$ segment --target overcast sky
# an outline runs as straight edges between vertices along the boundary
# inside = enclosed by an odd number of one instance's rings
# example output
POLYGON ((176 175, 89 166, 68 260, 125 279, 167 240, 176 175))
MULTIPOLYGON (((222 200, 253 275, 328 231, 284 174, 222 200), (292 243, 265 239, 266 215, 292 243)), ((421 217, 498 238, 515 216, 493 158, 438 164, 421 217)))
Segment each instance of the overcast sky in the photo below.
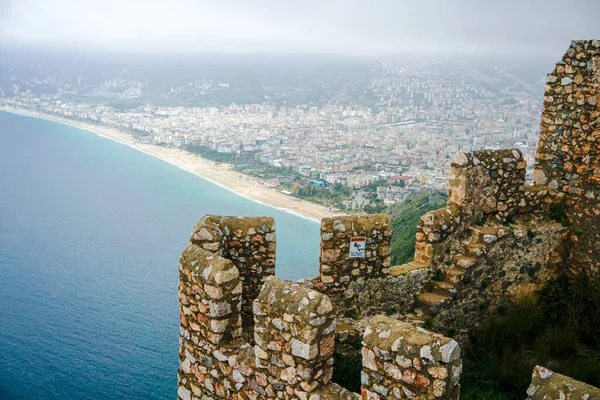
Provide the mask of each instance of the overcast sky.
POLYGON ((259 53, 336 53, 357 55, 400 54, 510 53, 563 54, 572 38, 600 38, 600 0, 309 0, 0 0, 0 39, 3 44, 44 46, 102 51, 259 53))

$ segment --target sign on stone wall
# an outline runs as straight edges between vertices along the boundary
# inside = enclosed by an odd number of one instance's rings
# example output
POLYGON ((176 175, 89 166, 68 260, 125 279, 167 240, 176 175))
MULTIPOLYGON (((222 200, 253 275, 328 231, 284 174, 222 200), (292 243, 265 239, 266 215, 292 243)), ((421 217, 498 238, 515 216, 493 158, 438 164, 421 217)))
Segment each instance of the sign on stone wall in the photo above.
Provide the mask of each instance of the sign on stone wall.
POLYGON ((351 237, 350 240, 349 258, 365 258, 366 241, 366 237, 351 237))

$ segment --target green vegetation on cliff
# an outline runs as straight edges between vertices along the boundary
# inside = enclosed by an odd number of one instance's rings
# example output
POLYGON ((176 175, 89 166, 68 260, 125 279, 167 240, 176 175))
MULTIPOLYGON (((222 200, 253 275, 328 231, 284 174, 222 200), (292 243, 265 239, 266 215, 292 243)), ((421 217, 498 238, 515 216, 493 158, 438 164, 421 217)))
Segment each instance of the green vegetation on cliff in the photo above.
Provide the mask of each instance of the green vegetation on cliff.
POLYGON ((391 207, 387 210, 391 220, 393 236, 391 242, 391 261, 392 265, 399 265, 411 261, 414 255, 416 240, 416 234, 418 222, 421 216, 427 212, 442 208, 446 205, 447 197, 445 193, 434 191, 423 191, 410 196, 406 200, 391 207))
POLYGON ((590 279, 584 275, 571 279, 562 275, 548 282, 536 299, 526 299, 500 309, 498 314, 470 335, 472 344, 467 348, 463 359, 464 369, 461 379, 461 399, 472 400, 503 400, 522 399, 531 379, 531 372, 535 365, 546 366, 554 371, 600 388, 600 281, 590 279))

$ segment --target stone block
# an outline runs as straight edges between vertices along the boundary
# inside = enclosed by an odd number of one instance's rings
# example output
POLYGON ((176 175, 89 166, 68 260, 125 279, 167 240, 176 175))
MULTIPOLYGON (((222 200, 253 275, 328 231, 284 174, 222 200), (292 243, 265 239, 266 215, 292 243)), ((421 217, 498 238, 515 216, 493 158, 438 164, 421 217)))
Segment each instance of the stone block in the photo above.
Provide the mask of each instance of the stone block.
POLYGON ((532 376, 532 382, 527 391, 528 399, 540 400, 553 399, 580 399, 585 400, 600 399, 600 389, 554 372, 542 366, 535 366, 532 376))
POLYGON ((388 393, 400 393, 409 398, 420 399, 458 399, 460 386, 458 382, 462 367, 460 356, 460 347, 456 341, 397 320, 381 316, 372 318, 364 333, 362 353, 363 357, 362 384, 363 393, 374 398, 387 398, 388 393))

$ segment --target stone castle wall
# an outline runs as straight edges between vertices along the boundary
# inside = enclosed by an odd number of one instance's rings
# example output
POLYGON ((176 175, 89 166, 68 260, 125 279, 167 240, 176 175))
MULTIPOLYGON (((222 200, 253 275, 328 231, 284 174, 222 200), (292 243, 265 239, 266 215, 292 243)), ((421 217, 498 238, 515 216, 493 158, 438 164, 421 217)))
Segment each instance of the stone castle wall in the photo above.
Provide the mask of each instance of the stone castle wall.
MULTIPOLYGON (((239 218, 208 216, 201 220, 192 233, 190 243, 183 253, 180 262, 180 365, 178 377, 178 398, 183 400, 206 399, 303 399, 311 400, 356 399, 361 395, 346 390, 331 381, 333 372, 336 343, 337 311, 329 296, 306 284, 283 281, 273 276, 262 275, 260 280, 244 277, 251 259, 241 249, 253 247, 252 238, 259 234, 267 243, 275 243, 274 226, 269 218, 239 218), (243 320, 246 303, 251 303, 252 325, 243 320)), ((416 399, 454 399, 458 392, 459 350, 455 341, 396 320, 386 318, 368 323, 364 338, 365 354, 374 354, 373 359, 367 359, 364 367, 362 396, 373 400, 387 398, 383 393, 410 394, 416 399), (422 358, 407 366, 406 359, 416 351, 422 358), (381 379, 373 368, 380 368, 383 374, 381 379), (389 346, 392 335, 394 346, 389 346)), ((361 230, 352 231, 380 240, 375 248, 378 255, 387 229, 382 223, 388 217, 376 216, 364 219, 361 230)), ((268 247, 258 246, 252 253, 268 261, 276 256, 268 247)), ((382 272, 375 272, 372 276, 379 277, 382 272)))
POLYGON ((573 251, 570 256, 570 263, 577 266, 580 270, 593 276, 600 276, 600 202, 599 194, 600 184, 600 47, 600 40, 574 41, 562 59, 547 77, 539 143, 534 174, 535 184, 547 186, 564 194, 569 217, 573 225, 571 239, 573 251))
MULTIPOLYGON (((598 41, 574 42, 566 56, 548 78, 534 186, 525 186, 526 163, 518 149, 458 153, 453 160, 447 207, 424 214, 418 223, 414 261, 400 266, 390 266, 391 226, 387 215, 333 217, 322 220, 319 276, 294 283, 275 279, 276 240, 274 219, 265 217, 250 218, 206 216, 198 223, 180 260, 180 360, 178 397, 183 400, 202 399, 386 399, 391 398, 458 399, 461 363, 458 342, 422 328, 424 324, 462 339, 487 315, 491 314, 504 301, 532 294, 560 271, 583 272, 598 278, 600 258, 599 157, 600 141, 597 100, 599 55, 598 41), (362 353, 361 395, 350 392, 331 382, 335 354, 342 356, 349 352, 362 353), (564 208, 571 226, 550 218, 564 208), (372 316, 386 313, 394 318, 372 316)), ((541 367, 535 370, 530 398, 541 398, 540 393, 560 394, 541 367)))

